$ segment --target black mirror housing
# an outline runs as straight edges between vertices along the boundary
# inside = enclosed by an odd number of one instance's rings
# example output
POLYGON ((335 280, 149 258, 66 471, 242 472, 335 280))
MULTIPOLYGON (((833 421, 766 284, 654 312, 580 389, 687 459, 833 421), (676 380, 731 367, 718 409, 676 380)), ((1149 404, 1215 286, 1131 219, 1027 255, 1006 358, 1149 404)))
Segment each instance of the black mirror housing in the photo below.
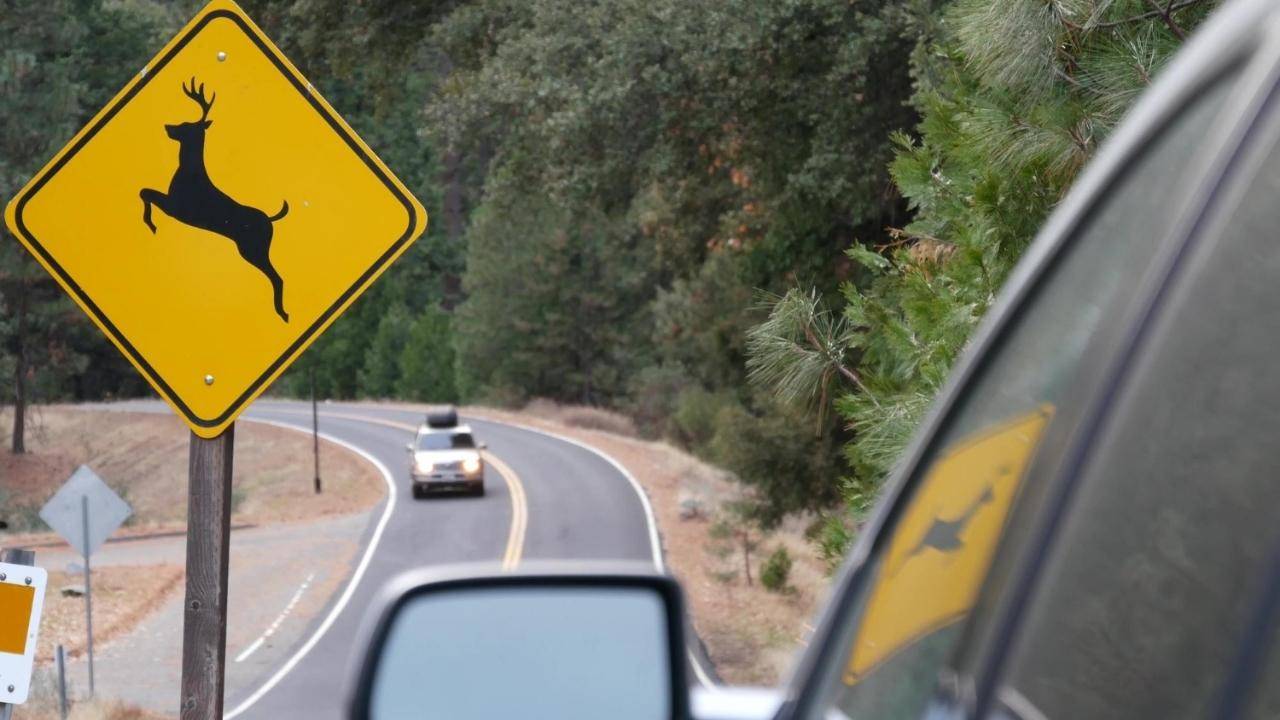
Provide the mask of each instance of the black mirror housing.
MULTIPOLYGON (((445 666, 455 663, 450 648, 466 647, 473 658, 479 647, 492 640, 490 621, 467 628, 465 620, 440 624, 449 628, 452 639, 430 644, 421 633, 413 634, 415 618, 424 617, 423 607, 434 607, 426 616, 444 607, 480 608, 495 599, 526 622, 529 642, 521 642, 528 668, 563 668, 569 653, 581 649, 581 633, 565 632, 555 624, 577 616, 571 603, 565 603, 560 617, 538 629, 539 612, 522 612, 556 594, 588 602, 581 618, 595 617, 597 630, 602 619, 615 629, 632 625, 628 616, 608 617, 609 603, 624 596, 638 598, 658 607, 651 634, 666 636, 653 639, 652 650, 664 657, 666 667, 658 669, 659 660, 639 669, 650 678, 663 673, 669 698, 643 698, 655 708, 666 707, 659 717, 682 720, 690 718, 684 600, 680 587, 672 577, 657 572, 649 565, 624 563, 582 564, 532 563, 518 571, 504 573, 494 564, 449 567, 405 573, 390 583, 373 603, 365 619, 351 677, 354 683, 348 694, 348 717, 354 720, 379 720, 377 707, 388 694, 385 678, 398 676, 397 666, 420 668, 423 660, 415 655, 411 665, 399 659, 407 648, 435 647, 415 653, 443 656, 445 666), (539 629, 544 630, 541 643, 536 642, 539 629)), ((421 705, 428 714, 439 695, 422 690, 421 705)), ((491 657, 492 667, 499 672, 513 663, 508 657, 491 657)), ((590 693, 589 682, 559 692, 590 693)), ((494 693, 512 690, 494 678, 494 693)), ((574 705, 580 701, 575 698, 545 698, 574 705)), ((607 648, 613 646, 602 637, 596 647, 607 648)), ((608 663, 595 667, 607 676, 608 663)), ((638 658, 627 656, 625 662, 638 662, 638 658)))

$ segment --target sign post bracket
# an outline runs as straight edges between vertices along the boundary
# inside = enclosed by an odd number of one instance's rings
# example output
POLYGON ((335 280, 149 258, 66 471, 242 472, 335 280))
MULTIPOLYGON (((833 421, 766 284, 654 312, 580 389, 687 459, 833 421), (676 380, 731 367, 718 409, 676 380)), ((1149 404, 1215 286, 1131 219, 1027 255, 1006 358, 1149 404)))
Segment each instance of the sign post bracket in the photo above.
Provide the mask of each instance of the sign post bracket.
POLYGON ((226 650, 227 593, 230 532, 232 464, 234 440, 234 423, 220 435, 209 440, 191 433, 189 464, 189 488, 181 693, 181 719, 186 720, 220 720, 223 714, 226 650))

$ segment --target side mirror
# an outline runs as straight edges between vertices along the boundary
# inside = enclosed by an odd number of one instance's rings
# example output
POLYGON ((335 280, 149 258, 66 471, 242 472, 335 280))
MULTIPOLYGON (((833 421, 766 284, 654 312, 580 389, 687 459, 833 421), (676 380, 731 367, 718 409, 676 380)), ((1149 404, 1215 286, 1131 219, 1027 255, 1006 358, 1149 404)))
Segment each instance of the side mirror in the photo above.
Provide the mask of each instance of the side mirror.
POLYGON ((486 442, 479 442, 476 447, 480 450, 487 450, 488 447, 486 442))
POLYGON ((407 443, 405 446, 405 450, 410 453, 414 452, 414 447, 413 443, 407 443))
POLYGON ((405 717, 437 717, 461 720, 511 717, 576 719, 685 720, 689 717, 683 601, 677 582, 647 566, 616 565, 597 573, 548 566, 500 575, 494 566, 484 566, 484 574, 438 571, 403 576, 391 585, 366 621, 364 655, 352 676, 356 684, 350 695, 349 717, 359 720, 382 720, 405 717))

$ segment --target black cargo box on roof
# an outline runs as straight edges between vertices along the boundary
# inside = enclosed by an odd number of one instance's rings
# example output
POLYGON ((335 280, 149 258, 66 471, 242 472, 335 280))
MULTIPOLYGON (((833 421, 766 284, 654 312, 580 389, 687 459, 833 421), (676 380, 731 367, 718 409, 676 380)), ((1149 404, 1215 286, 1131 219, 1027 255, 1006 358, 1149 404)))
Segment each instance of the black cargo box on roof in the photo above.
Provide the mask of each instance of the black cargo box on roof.
POLYGON ((458 418, 456 409, 451 406, 443 406, 429 409, 426 414, 426 422, 429 427, 434 428, 444 428, 453 427, 458 424, 458 418))

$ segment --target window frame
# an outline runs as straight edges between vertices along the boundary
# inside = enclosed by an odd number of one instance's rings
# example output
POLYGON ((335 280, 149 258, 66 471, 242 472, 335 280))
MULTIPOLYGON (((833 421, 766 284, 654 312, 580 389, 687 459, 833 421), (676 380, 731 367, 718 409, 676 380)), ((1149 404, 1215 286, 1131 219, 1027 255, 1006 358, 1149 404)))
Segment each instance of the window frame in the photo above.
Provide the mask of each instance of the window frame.
MULTIPOLYGON (((1274 11, 1266 0, 1243 0, 1221 12, 1175 59, 1117 129, 1094 160, 1089 163, 1059 208, 1052 214, 1010 276, 902 457, 902 461, 887 482, 881 497, 837 575, 831 599, 817 623, 812 642, 797 665, 777 718, 818 717, 833 677, 839 675, 851 630, 849 619, 874 563, 869 562, 884 546, 931 459, 942 450, 941 441, 961 405, 1052 272, 1059 268, 1069 245, 1087 225, 1115 185, 1129 176, 1132 160, 1152 143, 1176 116, 1219 76, 1242 64, 1246 67, 1227 105, 1243 112, 1253 106, 1262 87, 1253 73, 1260 57, 1280 44, 1260 37, 1259 20, 1274 11)), ((1105 327, 1119 330, 1126 341, 1137 340, 1138 319, 1148 314, 1167 273, 1155 269, 1172 270, 1177 252, 1191 234, 1226 171, 1221 161, 1240 146, 1245 123, 1238 120, 1229 132, 1210 138, 1187 177, 1195 185, 1188 208, 1169 231, 1182 242, 1166 241, 1148 267, 1148 277, 1134 297, 1130 314, 1109 319, 1105 327)), ((980 657, 968 682, 956 681, 952 698, 940 698, 957 714, 971 714, 988 707, 1002 651, 980 657)), ((1102 408, 1104 392, 1092 392, 1062 408, 1042 444, 1102 408)), ((1082 367, 1113 367, 1123 354, 1118 347, 1090 347, 1081 360, 1082 367)), ((1041 551, 1010 580, 1024 595, 1038 570, 1041 551)), ((1060 511, 1066 501, 1065 494, 1050 498, 1042 515, 1060 511)), ((1015 617, 1002 614, 1001 625, 1006 642, 1015 617)), ((1056 468, 1043 481, 1060 486, 1063 468, 1056 468)), ((1053 538, 1053 522, 1037 537, 1045 544, 1053 538)), ((1027 472, 1045 471, 1036 461, 1027 472)), ((962 634, 961 645, 969 643, 967 628, 962 634)), ((1079 451, 1073 441, 1066 452, 1079 451)))

